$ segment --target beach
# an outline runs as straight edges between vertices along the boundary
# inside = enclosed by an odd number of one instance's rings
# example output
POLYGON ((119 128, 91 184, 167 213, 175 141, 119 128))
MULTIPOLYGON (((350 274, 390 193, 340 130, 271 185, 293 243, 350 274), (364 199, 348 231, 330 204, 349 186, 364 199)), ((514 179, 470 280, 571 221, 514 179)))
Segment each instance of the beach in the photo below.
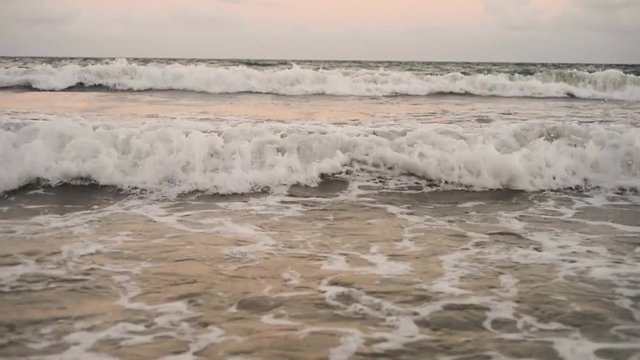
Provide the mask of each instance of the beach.
POLYGON ((636 359, 640 354, 640 122, 640 67, 632 65, 419 63, 67 59, 2 58, 0 74, 0 358, 57 359, 186 359, 209 358, 250 359, 636 359))

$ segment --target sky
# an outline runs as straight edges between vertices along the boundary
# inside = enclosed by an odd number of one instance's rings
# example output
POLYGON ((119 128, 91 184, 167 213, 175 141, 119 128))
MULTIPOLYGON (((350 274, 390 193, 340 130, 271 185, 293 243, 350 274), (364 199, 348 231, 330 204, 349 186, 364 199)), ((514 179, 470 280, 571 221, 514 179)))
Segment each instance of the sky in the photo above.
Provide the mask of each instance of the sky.
POLYGON ((0 0, 0 55, 7 56, 170 57, 288 59, 406 60, 441 61, 586 62, 603 63, 640 63, 640 0, 0 0))

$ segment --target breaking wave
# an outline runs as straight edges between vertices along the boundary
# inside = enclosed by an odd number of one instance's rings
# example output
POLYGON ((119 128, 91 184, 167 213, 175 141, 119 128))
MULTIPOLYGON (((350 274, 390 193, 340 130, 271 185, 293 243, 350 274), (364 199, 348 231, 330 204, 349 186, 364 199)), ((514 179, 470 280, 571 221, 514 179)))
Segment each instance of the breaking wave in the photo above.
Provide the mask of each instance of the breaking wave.
POLYGON ((595 72, 572 70, 547 70, 531 75, 497 73, 493 74, 464 74, 456 72, 440 75, 422 75, 405 71, 358 69, 316 69, 293 66, 286 68, 255 68, 243 66, 210 66, 201 64, 191 65, 173 64, 169 65, 155 64, 139 65, 120 59, 104 64, 83 65, 71 64, 55 67, 48 65, 34 65, 26 68, 14 67, 0 69, 0 87, 28 87, 40 90, 58 91, 75 87, 103 87, 113 90, 139 91, 144 90, 178 90, 214 93, 238 93, 242 92, 290 95, 381 96, 399 95, 466 94, 485 96, 524 97, 573 97, 591 99, 640 100, 640 77, 612 69, 595 72))
POLYGON ((441 183, 456 184, 472 190, 507 188, 531 191, 585 186, 637 189, 640 185, 640 129, 599 125, 555 124, 493 124, 486 127, 467 129, 452 125, 418 125, 402 128, 335 125, 246 123, 209 123, 179 122, 170 124, 146 123, 93 123, 79 120, 5 122, 0 128, 0 192, 9 191, 35 181, 45 181, 54 185, 72 182, 77 179, 91 179, 99 184, 164 192, 179 193, 197 190, 214 193, 243 193, 297 184, 316 185, 323 174, 368 175, 392 178, 409 174, 441 183))

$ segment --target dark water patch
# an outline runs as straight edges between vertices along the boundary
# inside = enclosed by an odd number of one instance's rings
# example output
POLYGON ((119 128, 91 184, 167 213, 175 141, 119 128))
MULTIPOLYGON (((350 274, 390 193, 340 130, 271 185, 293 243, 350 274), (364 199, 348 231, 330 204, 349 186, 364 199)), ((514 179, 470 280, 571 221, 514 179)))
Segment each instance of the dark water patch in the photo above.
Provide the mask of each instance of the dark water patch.
POLYGON ((580 210, 576 217, 577 218, 589 221, 593 221, 608 222, 628 226, 640 226, 640 205, 633 206, 627 206, 627 208, 613 208, 609 206, 605 207, 597 207, 593 206, 580 208, 580 210))
POLYGON ((445 310, 436 312, 430 315, 428 319, 417 324, 422 327, 427 327, 434 331, 474 332, 481 331, 484 329, 483 324, 486 318, 485 311, 473 309, 468 309, 463 311, 453 310, 445 310))
POLYGON ((342 178, 327 176, 323 176, 317 186, 313 186, 295 185, 290 187, 287 194, 291 197, 299 197, 303 198, 310 197, 334 197, 347 190, 349 186, 349 182, 342 178))
POLYGON ((636 349, 620 349, 610 348, 600 349, 595 351, 595 355, 604 359, 611 360, 622 360, 633 359, 640 355, 640 346, 636 349))
POLYGON ((59 215, 105 207, 111 205, 131 196, 132 194, 113 186, 106 186, 95 184, 76 185, 70 184, 64 184, 56 186, 35 183, 31 183, 20 188, 3 194, 0 198, 0 208, 7 209, 2 213, 5 218, 16 218, 43 215, 59 215))
POLYGON ((433 190, 421 192, 383 191, 373 194, 367 194, 366 196, 388 204, 399 207, 404 207, 418 213, 426 212, 431 213, 435 212, 439 215, 460 215, 471 212, 504 211, 517 211, 525 209, 531 206, 530 193, 518 190, 501 189, 503 190, 472 191, 462 190, 433 190))
POLYGON ((245 202, 253 199, 266 197, 270 195, 269 189, 263 189, 252 192, 244 193, 223 194, 200 191, 193 191, 188 193, 180 194, 173 198, 172 204, 178 207, 182 205, 187 205, 191 208, 198 209, 198 204, 236 202, 245 202))
POLYGON ((274 309, 282 305, 283 301, 266 296, 254 296, 239 300, 236 305, 236 309, 240 310, 255 313, 265 313, 274 309))

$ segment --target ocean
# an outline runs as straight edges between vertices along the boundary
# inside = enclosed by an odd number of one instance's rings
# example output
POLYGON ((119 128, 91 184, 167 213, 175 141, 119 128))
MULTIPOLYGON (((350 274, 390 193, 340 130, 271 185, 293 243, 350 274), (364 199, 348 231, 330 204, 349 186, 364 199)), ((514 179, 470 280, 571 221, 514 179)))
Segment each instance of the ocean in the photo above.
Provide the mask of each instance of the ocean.
POLYGON ((373 359, 640 359, 640 65, 159 59, 0 58, 0 359, 373 359))

